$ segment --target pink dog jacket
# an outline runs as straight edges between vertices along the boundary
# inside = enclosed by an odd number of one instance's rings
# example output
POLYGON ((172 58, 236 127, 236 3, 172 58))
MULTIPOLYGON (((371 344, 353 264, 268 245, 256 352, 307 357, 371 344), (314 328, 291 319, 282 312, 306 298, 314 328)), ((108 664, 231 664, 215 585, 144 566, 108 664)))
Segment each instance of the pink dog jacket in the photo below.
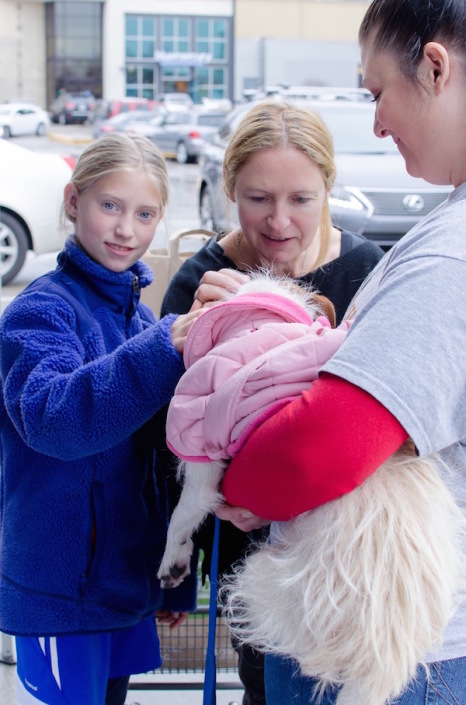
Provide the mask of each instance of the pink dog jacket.
POLYGON ((178 384, 169 407, 167 422, 167 444, 179 458, 196 462, 232 458, 240 449, 253 429, 280 408, 295 398, 315 380, 321 367, 336 352, 346 335, 351 323, 345 322, 333 330, 328 320, 322 316, 313 321, 305 309, 295 302, 282 295, 268 292, 243 294, 206 310, 194 323, 188 334, 184 351, 185 373, 178 384))

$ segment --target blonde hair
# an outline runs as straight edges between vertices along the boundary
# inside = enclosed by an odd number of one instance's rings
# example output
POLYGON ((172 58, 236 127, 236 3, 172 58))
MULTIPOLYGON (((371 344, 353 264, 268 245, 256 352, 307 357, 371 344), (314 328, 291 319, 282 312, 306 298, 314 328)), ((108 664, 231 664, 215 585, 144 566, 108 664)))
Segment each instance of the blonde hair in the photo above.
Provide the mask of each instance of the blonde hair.
MULTIPOLYGON (((162 153, 153 141, 145 137, 116 132, 98 139, 88 146, 79 157, 71 178, 70 183, 74 184, 80 196, 96 181, 104 176, 120 171, 143 169, 156 180, 160 196, 162 214, 165 209, 169 199, 169 179, 166 164, 162 153)), ((70 220, 74 225, 75 219, 67 213, 63 203, 61 211, 61 222, 64 227, 70 220)))
MULTIPOLYGON (((311 162, 320 169, 327 192, 333 187, 336 175, 333 141, 332 137, 322 118, 313 111, 284 102, 266 101, 260 103, 248 112, 230 138, 223 161, 223 181, 224 189, 228 197, 234 192, 238 173, 252 155, 265 149, 287 146, 297 149, 307 156, 311 162)), ((328 201, 326 201, 322 210, 320 225, 320 245, 317 259, 314 265, 315 269, 323 264, 329 245, 332 226, 328 201)))

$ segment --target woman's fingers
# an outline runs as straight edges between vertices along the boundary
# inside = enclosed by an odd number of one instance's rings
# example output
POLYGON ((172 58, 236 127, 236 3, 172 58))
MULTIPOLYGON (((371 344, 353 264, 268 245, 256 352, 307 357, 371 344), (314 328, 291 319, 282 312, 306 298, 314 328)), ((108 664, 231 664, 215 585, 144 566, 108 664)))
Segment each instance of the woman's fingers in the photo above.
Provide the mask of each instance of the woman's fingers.
POLYGON ((210 303, 224 300, 228 298, 230 294, 235 293, 241 285, 249 281, 250 276, 238 271, 229 269, 222 269, 218 271, 209 271, 204 274, 196 291, 194 296, 195 300, 203 305, 210 303))

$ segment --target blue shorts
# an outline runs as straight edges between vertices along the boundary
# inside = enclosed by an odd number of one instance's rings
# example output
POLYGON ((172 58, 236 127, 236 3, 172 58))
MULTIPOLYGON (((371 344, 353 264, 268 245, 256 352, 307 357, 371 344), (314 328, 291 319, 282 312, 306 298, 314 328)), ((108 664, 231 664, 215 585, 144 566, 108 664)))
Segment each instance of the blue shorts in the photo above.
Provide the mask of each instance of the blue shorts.
POLYGON ((96 634, 70 635, 55 637, 16 637, 18 689, 18 701, 23 705, 42 703, 49 705, 104 705, 108 680, 136 673, 143 673, 161 666, 160 650, 155 618, 150 618, 133 627, 114 632, 96 634))

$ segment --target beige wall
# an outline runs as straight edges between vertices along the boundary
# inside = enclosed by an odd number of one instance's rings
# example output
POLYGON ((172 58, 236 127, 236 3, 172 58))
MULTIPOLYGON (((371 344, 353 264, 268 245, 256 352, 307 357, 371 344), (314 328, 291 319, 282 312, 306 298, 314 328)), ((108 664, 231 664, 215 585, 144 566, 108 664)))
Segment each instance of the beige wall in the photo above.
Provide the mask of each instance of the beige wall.
MULTIPOLYGON (((358 25, 370 1, 358 0, 235 0, 236 20, 235 32, 237 40, 247 40, 261 37, 288 40, 307 40, 356 42, 358 25)), ((10 99, 29 99, 46 108, 46 89, 45 5, 43 0, 0 0, 0 102, 10 99)), ((124 87, 124 12, 192 12, 194 0, 107 0, 104 5, 107 20, 104 24, 104 89, 106 94, 121 95, 124 87)), ((195 0, 196 14, 229 14, 233 9, 233 0, 195 0)))
POLYGON ((23 99, 31 100, 46 109, 46 80, 45 11, 43 3, 35 1, 25 2, 17 2, 13 0, 0 0, 0 103, 6 100, 23 99))
POLYGON ((261 37, 271 37, 285 39, 293 39, 343 41, 357 41, 358 26, 370 1, 333 1, 321 2, 313 0, 236 0, 236 15, 235 32, 238 39, 261 37))

